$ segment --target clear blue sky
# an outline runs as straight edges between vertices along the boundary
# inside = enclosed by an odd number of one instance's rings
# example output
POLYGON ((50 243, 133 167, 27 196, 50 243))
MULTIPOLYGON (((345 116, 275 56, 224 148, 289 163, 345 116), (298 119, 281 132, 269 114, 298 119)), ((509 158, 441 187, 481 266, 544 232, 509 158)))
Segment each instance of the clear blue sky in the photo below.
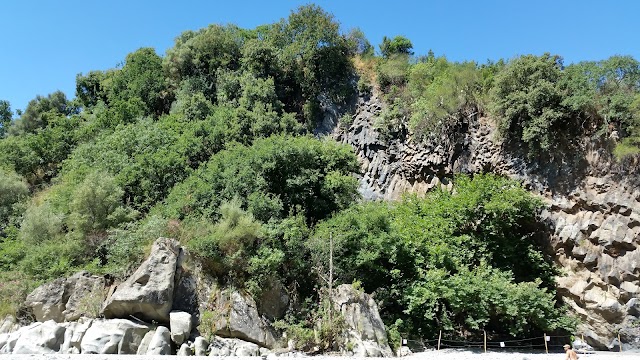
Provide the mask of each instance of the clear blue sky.
MULTIPOLYGON (((183 0, 179 1, 115 0, 104 1, 70 0, 4 0, 1 7, 0 31, 2 42, 0 57, 0 99, 11 101, 12 109, 24 109, 29 100, 39 94, 46 95, 58 89, 64 91, 70 99, 74 97, 76 73, 113 68, 129 53, 141 47, 154 47, 161 56, 182 31, 198 29, 212 23, 233 23, 246 28, 277 21, 308 1, 183 0)), ((563 56, 566 64, 586 60, 600 60, 616 54, 631 55, 640 60, 640 1, 632 0, 606 1, 582 0, 569 1, 555 0, 436 1, 420 0, 403 1, 347 0, 321 1, 315 3, 335 15, 345 31, 353 27, 360 27, 374 46, 381 42, 382 36, 404 35, 413 42, 416 54, 426 54, 429 49, 454 61, 512 58, 517 55, 549 52, 563 56)))

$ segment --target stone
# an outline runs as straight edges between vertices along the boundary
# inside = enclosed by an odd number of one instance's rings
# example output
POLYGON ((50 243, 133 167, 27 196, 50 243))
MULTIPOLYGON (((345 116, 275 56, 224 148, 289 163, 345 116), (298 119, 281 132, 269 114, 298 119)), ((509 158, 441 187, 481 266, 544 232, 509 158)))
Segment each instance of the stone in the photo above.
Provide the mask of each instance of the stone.
POLYGON ((74 321, 84 315, 94 317, 99 315, 100 307, 102 303, 105 284, 104 278, 93 276, 84 270, 68 278, 59 278, 51 282, 41 285, 30 293, 25 300, 25 306, 31 310, 37 321, 44 322, 42 321, 53 320, 57 322, 74 321))
POLYGON ((205 338, 201 336, 199 336, 195 338, 194 343, 194 352, 196 356, 206 356, 207 349, 209 346, 209 344, 205 338))
POLYGON ((247 294, 242 294, 238 291, 227 290, 222 291, 216 296, 215 311, 217 318, 215 319, 216 335, 229 338, 236 338, 247 341, 271 349, 276 345, 277 339, 277 334, 264 319, 260 316, 253 298, 247 294))
POLYGON ((359 290, 354 289, 352 285, 348 284, 344 284, 337 287, 332 295, 332 301, 335 309, 341 313, 346 323, 348 335, 344 340, 342 347, 346 349, 346 344, 350 343, 354 345, 354 354, 361 356, 382 356, 389 357, 393 355, 388 343, 385 326, 380 317, 377 306, 373 298, 369 295, 359 290))
POLYGON ((147 350, 146 355, 171 355, 171 334, 169 329, 163 326, 159 326, 156 330, 150 342, 147 350))
POLYGON ((170 314, 170 319, 171 339, 175 344, 179 345, 183 343, 189 336, 191 332, 192 326, 192 315, 188 313, 181 311, 172 311, 170 314))
POLYGON ((166 324, 170 323, 169 314, 173 304, 174 280, 177 261, 180 250, 179 243, 175 239, 159 238, 154 243, 150 255, 128 279, 117 287, 111 296, 107 299, 103 308, 103 313, 106 318, 125 318, 131 315, 146 321, 155 321, 166 324))
POLYGON ((150 330, 152 331, 147 332, 144 336, 140 343, 136 352, 137 355, 146 355, 147 351, 148 351, 149 345, 155 334, 155 330, 150 330))
POLYGON ((191 349, 191 348, 187 343, 183 343, 180 347, 177 353, 178 356, 189 356, 193 355, 191 349))
POLYGON ((82 317, 76 322, 72 322, 67 324, 65 333, 64 340, 61 350, 62 353, 80 353, 81 349, 81 341, 89 327, 91 326, 93 320, 89 318, 82 317))
POLYGON ((65 284, 65 292, 68 297, 65 304, 65 308, 63 312, 64 320, 68 322, 77 320, 82 316, 86 316, 94 318, 99 315, 104 298, 106 282, 103 277, 94 276, 85 271, 81 271, 66 279, 65 284))
POLYGON ((224 338, 215 335, 209 347, 210 349, 210 356, 261 356, 260 350, 262 348, 256 344, 239 339, 224 338))
POLYGON ((289 305, 289 297, 285 289, 279 281, 273 281, 262 293, 259 302, 259 313, 265 316, 271 321, 279 319, 283 317, 289 305))
POLYGON ((49 320, 53 320, 57 322, 63 322, 64 320, 63 312, 65 309, 68 297, 65 297, 66 279, 60 278, 49 283, 43 284, 32 291, 27 297, 24 303, 26 307, 30 308, 38 322, 43 322, 49 320))
POLYGON ((86 354, 136 354, 139 346, 145 335, 151 330, 148 326, 136 323, 132 321, 123 319, 111 319, 107 320, 94 320, 84 334, 80 344, 81 353, 86 354))
MULTIPOLYGON (((11 315, 7 315, 0 323, 0 334, 7 334, 16 331, 19 327, 19 326, 16 322, 16 318, 11 315)), ((2 347, 1 345, 0 348, 2 347)))
POLYGON ((49 354, 58 352, 64 341, 65 328, 58 325, 54 320, 49 320, 43 323, 36 322, 33 326, 21 332, 20 336, 16 342, 12 352, 14 354, 49 354))

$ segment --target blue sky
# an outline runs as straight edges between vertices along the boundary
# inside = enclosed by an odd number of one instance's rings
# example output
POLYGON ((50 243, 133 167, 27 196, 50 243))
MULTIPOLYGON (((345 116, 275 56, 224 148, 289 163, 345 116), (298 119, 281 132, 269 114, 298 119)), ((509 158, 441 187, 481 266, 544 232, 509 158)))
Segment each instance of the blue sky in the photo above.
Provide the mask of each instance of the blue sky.
MULTIPOLYGON (((11 101, 12 109, 24 109, 29 100, 38 95, 46 95, 58 89, 64 91, 70 99, 74 96, 76 74, 112 68, 124 60, 127 54, 141 47, 153 47, 162 55, 182 31, 198 29, 212 23, 233 23, 246 28, 277 21, 308 1, 260 1, 134 0, 84 1, 74 0, 4 0, 1 7, 0 31, 2 42, 0 57, 0 99, 11 101)), ((616 54, 631 55, 640 60, 639 21, 640 1, 631 0, 607 1, 580 0, 530 1, 519 0, 503 1, 419 1, 334 0, 314 2, 335 15, 345 31, 353 27, 360 27, 373 45, 377 45, 384 36, 404 35, 412 41, 416 54, 426 54, 429 49, 454 61, 473 60, 484 62, 488 59, 512 58, 517 55, 550 53, 562 55, 567 63, 589 60, 600 60, 616 54)))

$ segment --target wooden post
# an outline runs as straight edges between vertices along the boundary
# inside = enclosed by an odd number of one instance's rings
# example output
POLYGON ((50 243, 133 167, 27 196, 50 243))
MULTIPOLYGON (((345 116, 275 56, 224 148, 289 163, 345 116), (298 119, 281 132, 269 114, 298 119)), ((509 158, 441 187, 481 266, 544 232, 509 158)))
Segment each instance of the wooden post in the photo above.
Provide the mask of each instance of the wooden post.
POLYGON ((584 340, 584 334, 581 334, 581 339, 583 344, 586 344, 584 340))
POLYGON ((548 355, 548 350, 547 337, 545 332, 544 334, 544 340, 545 350, 548 355))
POLYGON ((332 233, 330 233, 330 247, 329 268, 329 318, 329 322, 330 326, 333 326, 332 321, 332 310, 333 312, 332 303, 332 294, 333 272, 333 246, 332 233))
POLYGON ((486 354, 487 350, 487 339, 486 330, 483 330, 484 336, 484 351, 486 354))
POLYGON ((622 351, 622 346, 620 334, 619 332, 618 334, 619 350, 621 353, 622 351))
POLYGON ((440 349, 441 340, 442 330, 440 330, 439 335, 438 341, 437 350, 441 350, 440 349))

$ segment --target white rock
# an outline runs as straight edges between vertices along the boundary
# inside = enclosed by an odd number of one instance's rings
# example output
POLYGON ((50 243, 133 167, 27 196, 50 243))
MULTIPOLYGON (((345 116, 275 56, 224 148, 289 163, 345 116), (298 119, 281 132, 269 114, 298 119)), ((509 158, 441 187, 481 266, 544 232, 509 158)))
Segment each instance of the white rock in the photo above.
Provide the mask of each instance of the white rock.
POLYGON ((191 332, 192 326, 192 315, 186 312, 180 311, 174 311, 170 313, 170 320, 171 338, 174 343, 178 345, 182 344, 189 336, 191 332))

